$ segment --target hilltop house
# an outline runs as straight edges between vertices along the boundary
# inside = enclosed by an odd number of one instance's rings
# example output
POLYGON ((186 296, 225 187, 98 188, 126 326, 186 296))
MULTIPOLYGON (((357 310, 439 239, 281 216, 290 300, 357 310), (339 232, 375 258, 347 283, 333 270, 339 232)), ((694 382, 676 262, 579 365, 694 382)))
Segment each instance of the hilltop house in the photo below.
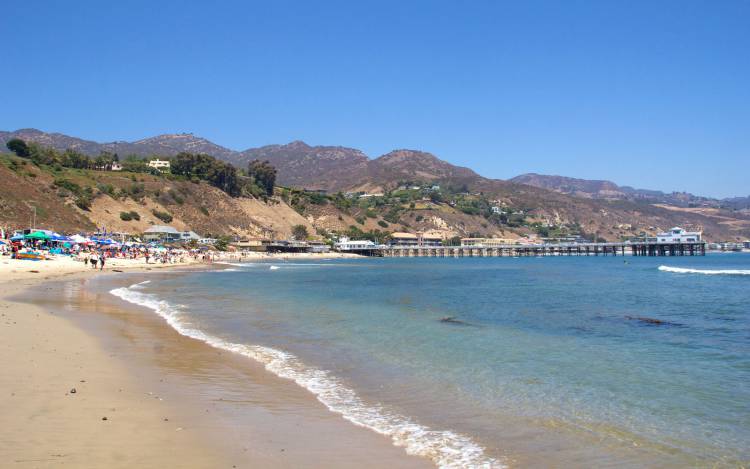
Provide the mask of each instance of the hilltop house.
POLYGON ((149 161, 148 165, 149 167, 154 168, 160 171, 169 170, 171 166, 171 165, 170 161, 166 160, 161 160, 157 158, 157 159, 149 161))
POLYGON ((657 243, 690 243, 701 242, 702 238, 702 232, 688 232, 679 227, 674 227, 667 232, 657 233, 656 239, 657 243))

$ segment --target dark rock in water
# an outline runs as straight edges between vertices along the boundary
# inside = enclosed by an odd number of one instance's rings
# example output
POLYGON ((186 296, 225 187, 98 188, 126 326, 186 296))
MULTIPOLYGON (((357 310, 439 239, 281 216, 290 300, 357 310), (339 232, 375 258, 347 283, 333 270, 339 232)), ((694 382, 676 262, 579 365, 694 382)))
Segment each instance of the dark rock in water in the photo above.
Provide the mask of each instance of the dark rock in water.
POLYGON ((109 419, 106 417, 107 416, 103 417, 102 418, 103 421, 107 421, 109 419))
POLYGON ((117 269, 113 269, 113 272, 117 272, 120 273, 124 271, 117 269))
POLYGON ((77 392, 75 388, 73 388, 70 390, 70 394, 75 394, 77 392))
POLYGON ((638 321, 642 323, 650 325, 665 326, 680 326, 680 324, 661 320, 659 319, 645 317, 635 316, 625 316, 625 319, 638 321))
POLYGON ((450 324, 454 325, 469 326, 470 324, 463 321, 455 318, 456 317, 444 317, 439 320, 442 323, 450 324))

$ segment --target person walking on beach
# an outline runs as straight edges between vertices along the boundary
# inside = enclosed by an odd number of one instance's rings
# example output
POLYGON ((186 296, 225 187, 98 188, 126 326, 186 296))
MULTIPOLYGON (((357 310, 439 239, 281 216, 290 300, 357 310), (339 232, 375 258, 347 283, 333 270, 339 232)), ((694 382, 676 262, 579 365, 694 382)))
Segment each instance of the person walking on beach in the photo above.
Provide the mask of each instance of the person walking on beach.
POLYGON ((100 267, 100 271, 104 269, 103 268, 105 264, 105 257, 104 252, 102 252, 99 258, 100 267))
POLYGON ((93 269, 96 269, 98 261, 98 256, 96 252, 92 252, 91 257, 90 255, 89 261, 93 269))

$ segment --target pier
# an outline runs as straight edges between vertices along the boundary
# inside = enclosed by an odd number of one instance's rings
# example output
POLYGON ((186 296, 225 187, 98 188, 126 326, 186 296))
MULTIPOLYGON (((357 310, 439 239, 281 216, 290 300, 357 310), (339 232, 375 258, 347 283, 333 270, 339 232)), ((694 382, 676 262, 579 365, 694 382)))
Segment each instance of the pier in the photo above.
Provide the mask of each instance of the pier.
POLYGON ((388 246, 384 245, 360 249, 348 249, 342 252, 349 252, 361 254, 366 256, 387 257, 426 257, 449 258, 478 257, 530 257, 555 256, 705 256, 705 242, 684 243, 623 242, 621 243, 586 243, 519 245, 510 244, 506 245, 484 246, 479 245, 467 246, 388 246))

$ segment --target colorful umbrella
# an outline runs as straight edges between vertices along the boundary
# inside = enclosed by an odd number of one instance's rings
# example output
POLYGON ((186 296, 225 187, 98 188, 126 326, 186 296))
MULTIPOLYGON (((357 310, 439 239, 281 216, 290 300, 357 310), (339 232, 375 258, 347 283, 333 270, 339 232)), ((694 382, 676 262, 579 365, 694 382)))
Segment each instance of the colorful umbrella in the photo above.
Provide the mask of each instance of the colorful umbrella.
POLYGON ((31 233, 24 236, 25 239, 48 240, 52 239, 51 238, 47 233, 41 231, 37 231, 32 233, 31 233))

